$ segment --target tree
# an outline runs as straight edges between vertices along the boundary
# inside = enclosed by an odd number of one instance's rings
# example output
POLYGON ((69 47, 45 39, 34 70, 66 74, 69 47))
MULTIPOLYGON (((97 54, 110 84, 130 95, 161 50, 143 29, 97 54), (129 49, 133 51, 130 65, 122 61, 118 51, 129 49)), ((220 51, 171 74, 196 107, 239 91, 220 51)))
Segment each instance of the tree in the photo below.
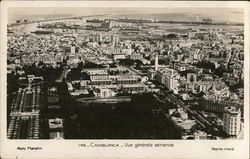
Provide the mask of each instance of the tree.
POLYGON ((134 67, 139 68, 143 65, 143 62, 140 60, 136 60, 136 62, 135 60, 136 66, 134 67))
POLYGON ((9 74, 8 72, 7 77, 7 94, 10 94, 17 91, 19 87, 18 82, 19 74, 14 74, 16 73, 12 72, 9 74))
POLYGON ((90 76, 85 72, 81 72, 81 76, 83 80, 90 80, 90 76))
POLYGON ((134 63, 134 60, 130 59, 121 59, 119 62, 119 64, 127 66, 131 66, 134 65, 135 61, 134 63))
POLYGON ((100 103, 89 104, 83 103, 72 103, 75 105, 79 105, 75 110, 77 118, 74 120, 68 119, 66 127, 76 128, 78 129, 65 129, 65 138, 86 139, 151 139, 181 139, 181 131, 179 127, 175 125, 173 121, 165 117, 164 113, 154 114, 152 113, 152 109, 159 108, 163 107, 164 103, 158 103, 152 95, 148 93, 149 94, 135 95, 130 96, 132 99, 130 103, 124 102, 114 104, 100 103))
POLYGON ((98 64, 91 62, 90 63, 89 61, 85 63, 84 68, 106 68, 102 65, 98 64))
POLYGON ((212 71, 215 70, 215 65, 212 63, 208 61, 201 61, 196 64, 194 64, 196 67, 201 68, 207 69, 211 69, 212 71))
POLYGON ((165 37, 169 39, 176 38, 178 36, 175 34, 169 34, 165 37))
POLYGON ((214 74, 220 77, 223 77, 223 73, 227 72, 226 68, 222 66, 219 66, 216 70, 215 68, 214 74))
POLYGON ((80 61, 77 65, 77 69, 81 70, 84 66, 83 61, 80 61))

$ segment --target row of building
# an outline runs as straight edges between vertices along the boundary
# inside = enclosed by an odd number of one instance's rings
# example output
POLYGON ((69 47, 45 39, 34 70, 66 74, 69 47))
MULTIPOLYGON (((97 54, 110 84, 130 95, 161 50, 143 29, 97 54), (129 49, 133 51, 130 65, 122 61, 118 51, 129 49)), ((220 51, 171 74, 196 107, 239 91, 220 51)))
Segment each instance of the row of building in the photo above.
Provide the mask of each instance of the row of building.
POLYGON ((78 83, 80 84, 80 88, 81 90, 88 89, 90 88, 95 90, 98 97, 99 95, 102 97, 107 97, 107 95, 102 95, 105 94, 109 94, 110 96, 116 94, 120 92, 139 93, 145 92, 146 91, 146 87, 142 82, 141 84, 140 79, 138 75, 125 74, 125 75, 120 74, 118 75, 111 75, 109 74, 107 69, 84 69, 83 72, 84 72, 89 76, 89 80, 85 80, 73 81, 69 83, 68 84, 69 91, 74 91, 72 84, 78 83))
POLYGON ((9 125, 8 126, 7 137, 10 139, 39 139, 40 137, 40 117, 38 116, 11 116, 9 125))
POLYGON ((40 86, 36 87, 20 88, 19 89, 12 103, 11 108, 10 118, 10 122, 8 125, 8 132, 7 134, 8 138, 13 139, 39 139, 40 137, 40 122, 41 100, 41 91, 40 86))

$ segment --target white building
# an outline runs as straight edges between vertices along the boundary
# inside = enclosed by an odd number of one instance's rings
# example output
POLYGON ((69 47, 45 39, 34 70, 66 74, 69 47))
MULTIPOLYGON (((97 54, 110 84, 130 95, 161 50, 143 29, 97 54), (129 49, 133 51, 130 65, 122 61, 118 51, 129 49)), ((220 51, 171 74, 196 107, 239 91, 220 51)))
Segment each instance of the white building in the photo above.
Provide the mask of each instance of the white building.
POLYGON ((75 54, 76 50, 75 46, 71 46, 71 54, 75 54))
POLYGON ((178 94, 179 81, 180 77, 180 76, 177 71, 172 69, 166 68, 161 68, 163 69, 158 69, 156 73, 156 76, 155 77, 158 82, 166 86, 168 90, 173 91, 173 93, 178 94))
POLYGON ((239 134, 241 127, 240 129, 241 121, 241 113, 240 109, 238 109, 234 107, 227 107, 225 110, 224 114, 223 115, 223 126, 224 130, 228 135, 233 136, 237 136, 239 134))
POLYGON ((126 58, 125 54, 113 54, 113 60, 115 61, 119 59, 125 59, 126 58))
POLYGON ((207 133, 202 131, 196 131, 196 133, 195 131, 193 135, 195 140, 206 140, 207 138, 207 133))
POLYGON ((63 128, 63 119, 57 118, 53 119, 49 119, 49 128, 52 129, 59 128, 63 128))
POLYGON ((109 73, 108 75, 107 70, 101 69, 87 69, 82 71, 85 71, 90 77, 91 82, 93 80, 105 80, 109 79, 109 73))
POLYGON ((95 95, 101 97, 102 98, 106 98, 110 97, 115 96, 116 93, 113 91, 107 88, 104 88, 101 87, 97 88, 97 89, 94 93, 95 95))
POLYGON ((155 58, 155 71, 159 70, 158 69, 158 55, 156 53, 155 58))
POLYGON ((116 34, 115 34, 111 36, 111 41, 113 45, 114 45, 118 44, 120 39, 118 38, 120 37, 116 34))

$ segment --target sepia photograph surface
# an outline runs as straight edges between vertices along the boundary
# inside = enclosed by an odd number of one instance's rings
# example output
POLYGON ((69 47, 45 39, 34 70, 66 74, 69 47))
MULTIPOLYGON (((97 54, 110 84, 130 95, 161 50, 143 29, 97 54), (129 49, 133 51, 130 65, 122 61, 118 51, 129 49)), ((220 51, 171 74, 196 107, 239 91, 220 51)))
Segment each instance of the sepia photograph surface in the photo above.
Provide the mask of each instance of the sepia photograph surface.
MULTIPOLYGON (((198 7, 185 5, 181 8, 176 5, 168 6, 155 6, 145 7, 137 5, 130 7, 132 5, 115 7, 111 4, 104 7, 86 6, 76 6, 72 7, 57 5, 47 6, 14 6, 6 7, 6 38, 5 42, 6 48, 4 57, 6 72, 1 72, 5 77, 5 89, 6 89, 4 110, 5 124, 2 124, 5 136, 0 136, 9 142, 21 141, 28 145, 34 141, 44 141, 67 144, 67 140, 77 142, 78 147, 90 148, 121 148, 169 147, 173 144, 183 142, 190 144, 196 143, 202 147, 201 143, 225 142, 232 146, 224 147, 209 147, 214 152, 232 153, 236 149, 232 144, 244 145, 249 137, 248 125, 249 109, 249 98, 245 96, 249 88, 248 66, 249 50, 245 49, 249 41, 249 21, 246 22, 246 8, 223 5, 216 7, 198 7), (106 141, 98 143, 81 141, 106 141), (127 140, 132 143, 118 143, 127 140), (109 143, 109 141, 120 141, 116 143, 109 143), (160 141, 169 142, 156 144, 160 141), (146 141, 141 144, 136 141, 146 141)), ((20 146, 14 146, 15 151, 22 150, 43 151, 43 146, 20 146)), ((179 144, 178 149, 184 149, 179 144)))
POLYGON ((8 138, 15 139, 156 139, 243 139, 244 112, 244 75, 243 71, 244 59, 244 13, 242 9, 230 8, 202 9, 184 8, 182 12, 174 8, 169 9, 147 8, 107 8, 103 9, 89 8, 9 8, 8 15, 7 86, 8 138))

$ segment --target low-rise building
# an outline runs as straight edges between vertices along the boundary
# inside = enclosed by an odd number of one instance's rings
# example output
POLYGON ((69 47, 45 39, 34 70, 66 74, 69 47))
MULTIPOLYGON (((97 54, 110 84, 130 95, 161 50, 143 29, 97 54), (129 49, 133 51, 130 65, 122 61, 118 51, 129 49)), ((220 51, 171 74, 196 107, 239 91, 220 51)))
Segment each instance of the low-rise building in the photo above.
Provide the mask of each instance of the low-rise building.
POLYGON ((194 132, 194 134, 193 135, 195 140, 206 140, 207 138, 207 133, 199 130, 199 131, 194 132))
POLYGON ((122 59, 125 59, 126 58, 125 54, 113 54, 113 59, 114 61, 122 59))

